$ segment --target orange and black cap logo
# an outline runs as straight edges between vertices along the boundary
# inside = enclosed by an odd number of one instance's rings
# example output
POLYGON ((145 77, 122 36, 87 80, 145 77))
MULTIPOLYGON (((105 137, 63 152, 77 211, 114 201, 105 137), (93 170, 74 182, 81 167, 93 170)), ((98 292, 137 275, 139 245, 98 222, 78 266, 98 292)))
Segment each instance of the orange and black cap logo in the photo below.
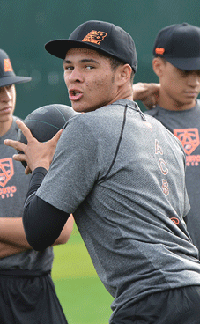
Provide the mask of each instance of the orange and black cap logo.
POLYGON ((163 48, 155 48, 155 53, 158 55, 163 55, 165 53, 165 49, 163 48))
POLYGON ((101 41, 104 40, 105 37, 107 37, 107 33, 99 31, 92 30, 91 32, 86 35, 82 41, 86 42, 90 42, 95 44, 100 45, 101 41))
POLYGON ((11 62, 9 58, 5 59, 4 60, 4 72, 14 71, 12 69, 11 62))

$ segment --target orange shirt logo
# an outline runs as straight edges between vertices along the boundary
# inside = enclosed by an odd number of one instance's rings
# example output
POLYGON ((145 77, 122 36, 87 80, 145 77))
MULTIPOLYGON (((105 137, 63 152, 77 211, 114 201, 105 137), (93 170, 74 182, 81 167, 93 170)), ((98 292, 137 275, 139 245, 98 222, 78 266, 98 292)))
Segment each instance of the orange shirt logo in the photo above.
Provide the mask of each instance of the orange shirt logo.
POLYGON ((83 40, 83 41, 88 42, 94 43, 100 45, 101 41, 104 40, 105 37, 107 37, 107 33, 99 31, 95 31, 93 30, 85 36, 83 40))
POLYGON ((14 173, 13 162, 12 163, 12 158, 3 158, 5 159, 0 159, 0 186, 4 188, 7 183, 12 177, 14 173))
POLYGON ((192 128, 190 129, 174 129, 174 134, 181 142, 183 147, 186 154, 189 155, 196 150, 196 149, 200 143, 198 129, 194 128, 192 130, 192 128))

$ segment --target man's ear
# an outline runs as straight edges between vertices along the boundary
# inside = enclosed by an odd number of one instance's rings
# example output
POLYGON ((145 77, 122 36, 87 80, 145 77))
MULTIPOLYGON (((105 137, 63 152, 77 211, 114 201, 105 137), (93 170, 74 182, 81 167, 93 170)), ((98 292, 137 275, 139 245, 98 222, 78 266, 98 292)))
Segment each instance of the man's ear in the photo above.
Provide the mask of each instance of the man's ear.
POLYGON ((118 67, 116 71, 116 79, 115 79, 117 84, 120 86, 124 85, 125 83, 130 82, 130 78, 131 76, 132 70, 129 64, 125 64, 118 66, 118 67))
POLYGON ((152 66, 153 70, 158 77, 160 78, 163 74, 163 70, 165 66, 165 62, 159 57, 154 57, 156 58, 153 58, 152 62, 152 66))

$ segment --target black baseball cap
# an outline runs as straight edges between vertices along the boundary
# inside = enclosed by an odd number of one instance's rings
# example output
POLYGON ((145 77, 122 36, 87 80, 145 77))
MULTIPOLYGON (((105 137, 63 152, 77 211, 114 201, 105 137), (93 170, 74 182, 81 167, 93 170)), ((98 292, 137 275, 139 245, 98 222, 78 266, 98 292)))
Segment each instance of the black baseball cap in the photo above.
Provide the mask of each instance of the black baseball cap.
POLYGON ((2 87, 13 84, 24 83, 31 81, 33 79, 30 77, 26 77, 16 76, 12 68, 11 62, 9 57, 3 49, 0 49, 0 87, 2 87))
POLYGON ((110 23, 101 21, 94 20, 90 20, 82 24, 75 29, 70 35, 69 39, 64 39, 52 40, 48 42, 45 46, 46 50, 51 54, 59 58, 64 59, 68 50, 71 48, 89 47, 103 53, 108 54, 115 57, 120 60, 124 63, 128 63, 136 74, 137 68, 137 54, 135 44, 131 36, 120 27, 110 23))
POLYGON ((153 49, 153 55, 163 57, 169 62, 177 68, 183 70, 200 70, 200 27, 190 25, 187 23, 180 24, 168 26, 160 30, 156 38, 153 49))

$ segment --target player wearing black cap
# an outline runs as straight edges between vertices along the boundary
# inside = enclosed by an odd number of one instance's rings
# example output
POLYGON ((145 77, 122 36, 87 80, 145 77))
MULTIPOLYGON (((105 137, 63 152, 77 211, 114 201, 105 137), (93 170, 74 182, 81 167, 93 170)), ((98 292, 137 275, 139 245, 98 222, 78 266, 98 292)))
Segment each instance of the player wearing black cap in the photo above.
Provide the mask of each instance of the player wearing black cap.
POLYGON ((190 210, 186 219, 188 230, 193 241, 200 252, 200 209, 199 190, 200 164, 200 101, 196 99, 200 91, 200 28, 186 23, 169 26, 162 29, 158 34, 154 43, 153 52, 154 57, 153 62, 153 69, 159 78, 160 88, 159 98, 157 106, 153 109, 147 112, 149 114, 153 116, 161 122, 182 142, 186 155, 186 184, 190 201, 190 210))
MULTIPOLYGON (((11 147, 6 147, 3 143, 5 138, 9 137, 16 141, 18 134, 18 128, 16 123, 17 117, 13 115, 15 107, 15 101, 16 97, 15 84, 27 82, 31 81, 31 78, 27 77, 16 76, 12 68, 10 59, 4 51, 0 48, 0 153, 0 255, 0 324, 18 324, 67 323, 62 308, 56 295, 54 285, 50 276, 53 260, 53 248, 49 247, 40 252, 34 251, 28 243, 26 237, 22 222, 23 208, 26 194, 30 180, 30 176, 25 174, 23 166, 12 159, 14 151, 11 147)), ((54 245, 64 244, 69 238, 73 223, 71 219, 54 245)), ((55 105, 50 109, 61 110, 62 118, 64 117, 62 110, 65 106, 55 105)), ((48 108, 43 108, 43 116, 45 111, 48 108)))
POLYGON ((85 47, 97 50, 103 54, 107 54, 115 57, 122 62, 127 62, 136 74, 137 68, 137 55, 136 51, 135 44, 129 34, 124 31, 121 27, 110 24, 106 22, 98 21, 94 21, 92 20, 77 27, 70 35, 69 40, 64 39, 54 40, 48 42, 45 46, 46 49, 50 54, 60 58, 65 59, 67 51, 71 48, 85 48, 85 47), (96 30, 91 29, 95 26, 96 30))
POLYGON ((45 144, 37 142, 23 123, 18 123, 27 139, 27 145, 9 140, 4 141, 6 145, 25 152, 25 156, 19 154, 14 158, 20 161, 25 160, 33 173, 27 196, 23 219, 29 243, 38 249, 53 243, 71 213, 74 217, 100 279, 114 299, 112 306, 113 312, 110 320, 110 324, 153 323, 158 324, 199 323, 200 313, 200 264, 197 258, 197 250, 190 240, 183 218, 188 213, 189 205, 185 185, 185 154, 179 141, 154 118, 144 115, 133 100, 132 82, 137 63, 135 46, 132 38, 126 32, 110 23, 98 21, 89 21, 78 27, 67 40, 50 41, 45 48, 52 54, 60 57, 60 48, 63 48, 64 79, 68 89, 72 106, 75 111, 85 112, 69 120, 57 144, 55 139, 45 144), (56 146, 54 158, 48 156, 49 151, 53 152, 56 146), (34 225, 32 218, 40 224, 39 228, 34 225), (47 224, 49 232, 45 232, 47 224))

